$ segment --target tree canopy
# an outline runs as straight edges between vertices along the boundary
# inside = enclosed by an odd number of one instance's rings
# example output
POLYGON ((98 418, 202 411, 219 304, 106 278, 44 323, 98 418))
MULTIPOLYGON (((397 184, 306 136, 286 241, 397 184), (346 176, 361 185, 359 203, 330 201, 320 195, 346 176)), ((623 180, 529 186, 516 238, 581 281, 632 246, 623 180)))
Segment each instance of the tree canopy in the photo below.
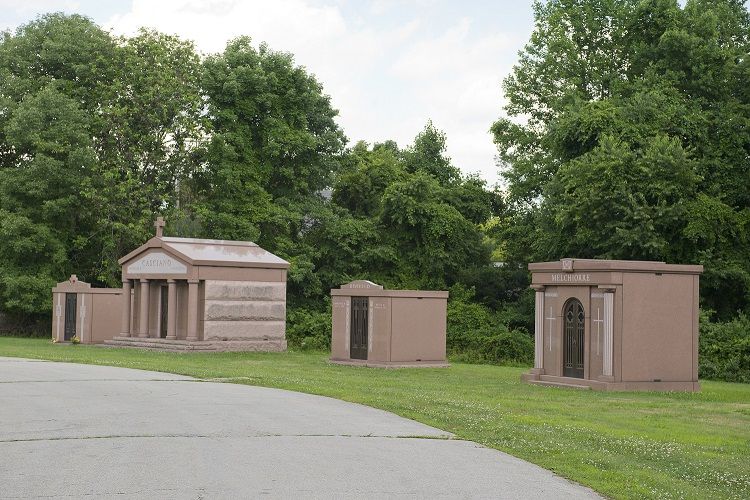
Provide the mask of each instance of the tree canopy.
POLYGON ((523 262, 573 257, 656 260, 704 264, 703 295, 706 305, 726 317, 750 305, 750 145, 748 76, 750 44, 750 18, 742 0, 688 0, 682 8, 676 0, 557 0, 535 3, 535 30, 505 83, 508 117, 498 120, 492 127, 508 189, 508 218, 498 227, 510 258, 523 262))
POLYGON ((203 97, 200 88, 200 61, 192 44, 170 36, 143 30, 131 38, 115 38, 86 18, 78 15, 48 14, 18 28, 15 33, 3 32, 0 48, 0 232, 5 236, 0 243, 0 309, 14 313, 38 313, 49 310, 49 288, 72 272, 95 283, 113 286, 119 282, 117 259, 148 237, 153 213, 170 211, 178 205, 176 185, 195 171, 194 148, 206 133, 202 126, 203 97))
POLYGON ((84 17, 50 13, 3 35, 0 45, 0 228, 0 310, 15 314, 41 314, 49 310, 49 288, 72 273, 101 286, 119 284, 117 259, 150 237, 153 218, 160 213, 168 218, 167 234, 253 241, 290 261, 289 282, 290 305, 324 313, 329 289, 353 278, 371 278, 393 287, 447 287, 462 283, 470 287, 488 267, 492 248, 481 226, 497 212, 500 197, 476 177, 465 177, 446 155, 446 136, 430 122, 405 149, 390 141, 370 146, 362 141, 347 149, 346 138, 335 120, 337 113, 316 77, 295 63, 293 56, 241 37, 229 42, 223 52, 200 58, 191 43, 156 32, 143 30, 133 37, 114 37, 84 17))

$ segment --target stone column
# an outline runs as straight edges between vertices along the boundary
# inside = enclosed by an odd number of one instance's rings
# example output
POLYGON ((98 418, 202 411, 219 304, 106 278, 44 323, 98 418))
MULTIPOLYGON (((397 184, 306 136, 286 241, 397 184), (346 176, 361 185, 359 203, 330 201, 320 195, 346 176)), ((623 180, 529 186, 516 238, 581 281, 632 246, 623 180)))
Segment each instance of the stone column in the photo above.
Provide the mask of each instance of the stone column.
MULTIPOLYGON (((347 357, 351 357, 350 347, 351 329, 351 297, 346 297, 345 301, 346 315, 345 332, 346 351, 347 357)), ((368 331, 368 335, 370 334, 368 331)))
POLYGON ((176 280, 172 279, 167 279, 168 287, 168 295, 167 328, 167 332, 166 339, 176 339, 176 313, 177 315, 176 306, 176 280))
POLYGON ((188 282, 188 307, 187 336, 187 340, 192 341, 198 341, 198 288, 199 280, 190 279, 188 282))
POLYGON ((539 370, 543 369, 543 362, 544 340, 543 336, 544 330, 544 289, 536 289, 535 296, 535 355, 534 368, 539 370))
POLYGON ((120 336, 125 337, 131 337, 131 283, 129 279, 123 281, 122 308, 121 331, 120 336))
POLYGON ((143 338, 147 338, 149 329, 149 319, 148 315, 149 309, 149 291, 150 283, 148 279, 140 279, 140 295, 139 299, 140 303, 139 318, 139 333, 138 337, 143 338))
POLYGON ((605 289, 603 294, 604 310, 604 328, 603 351, 603 376, 608 377, 613 377, 613 320, 614 322, 613 306, 614 290, 609 289, 605 289))

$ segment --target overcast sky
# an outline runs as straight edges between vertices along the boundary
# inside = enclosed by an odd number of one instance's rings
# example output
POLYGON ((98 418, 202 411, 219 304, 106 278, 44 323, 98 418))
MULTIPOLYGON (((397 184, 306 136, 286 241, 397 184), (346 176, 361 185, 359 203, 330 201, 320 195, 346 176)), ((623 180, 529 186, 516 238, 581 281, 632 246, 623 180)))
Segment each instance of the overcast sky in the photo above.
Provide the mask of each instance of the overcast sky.
POLYGON ((495 150, 488 128, 500 116, 503 103, 501 81, 509 72, 533 28, 531 0, 475 1, 427 0, 276 0, 272 1, 202 0, 0 0, 0 29, 12 29, 45 12, 60 11, 83 14, 117 34, 130 34, 144 26, 193 40, 203 54, 222 51, 228 39, 247 34, 257 43, 264 41, 273 49, 293 53, 297 62, 317 76, 339 113, 338 121, 352 144, 360 139, 372 142, 393 139, 405 147, 430 119, 448 135, 448 154, 465 173, 478 173, 492 185, 498 178, 494 160, 495 150))

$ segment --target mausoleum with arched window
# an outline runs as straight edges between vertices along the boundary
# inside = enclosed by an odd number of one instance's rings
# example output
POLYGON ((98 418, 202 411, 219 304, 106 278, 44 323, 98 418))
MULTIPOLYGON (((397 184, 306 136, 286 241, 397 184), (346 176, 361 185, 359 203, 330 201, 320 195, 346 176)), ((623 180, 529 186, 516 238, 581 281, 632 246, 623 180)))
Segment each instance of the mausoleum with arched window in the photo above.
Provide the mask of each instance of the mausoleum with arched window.
POLYGON ((698 313, 699 279, 704 267, 697 265, 675 265, 662 262, 583 259, 563 259, 559 261, 528 264, 535 293, 535 367, 522 378, 534 384, 570 386, 603 390, 667 390, 698 391, 698 313))

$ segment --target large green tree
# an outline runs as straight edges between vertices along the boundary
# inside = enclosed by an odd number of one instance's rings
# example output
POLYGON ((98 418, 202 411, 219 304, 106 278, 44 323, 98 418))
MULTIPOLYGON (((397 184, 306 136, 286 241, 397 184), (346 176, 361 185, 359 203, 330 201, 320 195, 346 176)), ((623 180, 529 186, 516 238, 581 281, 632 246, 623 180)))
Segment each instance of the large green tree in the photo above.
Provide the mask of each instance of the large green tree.
POLYGON ((177 205, 176 184, 193 170, 192 153, 201 137, 202 98, 198 84, 199 62, 191 44, 147 30, 132 38, 115 38, 85 17, 50 13, 24 25, 13 32, 4 32, 0 41, 0 243, 0 309, 18 314, 39 313, 49 309, 49 288, 72 272, 95 283, 113 285, 118 282, 117 259, 143 240, 150 231, 154 213, 172 210, 177 205))
POLYGON ((391 287, 443 288, 459 282, 461 273, 469 269, 489 267, 490 248, 485 243, 480 225, 491 217, 496 206, 496 197, 477 177, 464 177, 446 155, 446 137, 429 122, 410 145, 401 151, 393 141, 369 146, 360 142, 350 150, 334 183, 331 205, 335 218, 315 227, 311 235, 319 252, 318 266, 330 286, 337 286, 347 279, 360 278, 373 279, 391 287))
POLYGON ((345 143, 344 135, 334 121, 336 113, 318 81, 302 67, 295 64, 292 55, 273 51, 263 44, 256 48, 247 36, 230 41, 223 53, 208 57, 203 64, 202 84, 208 99, 208 111, 211 124, 211 139, 205 157, 205 168, 197 178, 196 188, 202 196, 200 215, 207 231, 220 237, 256 240, 273 250, 289 250, 287 240, 294 240, 304 216, 305 203, 329 186, 345 143))
POLYGON ((493 130, 507 186, 507 211, 498 227, 508 259, 519 261, 556 259, 564 256, 662 260, 705 264, 702 293, 707 306, 726 316, 750 304, 750 127, 750 95, 747 89, 750 46, 750 18, 742 0, 688 0, 683 8, 674 0, 557 0, 535 3, 535 30, 505 84, 508 117, 495 122, 493 130))

